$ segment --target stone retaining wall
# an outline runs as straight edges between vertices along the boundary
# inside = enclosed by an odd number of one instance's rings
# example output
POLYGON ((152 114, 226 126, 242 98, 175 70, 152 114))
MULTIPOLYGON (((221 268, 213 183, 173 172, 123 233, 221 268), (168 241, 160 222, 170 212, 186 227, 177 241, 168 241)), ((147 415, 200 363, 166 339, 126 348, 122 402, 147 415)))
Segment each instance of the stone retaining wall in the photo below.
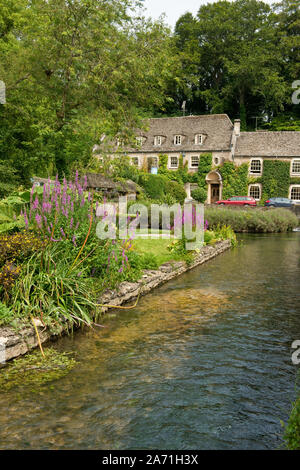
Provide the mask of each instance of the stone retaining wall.
MULTIPOLYGON (((202 264, 228 249, 232 246, 229 239, 215 244, 214 246, 205 246, 189 266, 184 262, 168 262, 163 265, 157 270, 145 270, 143 277, 136 283, 124 282, 120 284, 117 290, 107 290, 102 296, 98 303, 102 305, 103 314, 110 308, 105 305, 111 305, 120 306, 125 303, 136 298, 139 293, 143 296, 155 288, 191 269, 202 264)), ((34 348, 38 347, 37 337, 34 328, 29 326, 18 331, 8 326, 0 327, 0 362, 8 361, 12 359, 25 354, 34 348)), ((57 334, 50 333, 49 330, 45 329, 38 319, 36 325, 38 329, 42 344, 49 340, 56 339, 63 334, 67 334, 67 329, 62 328, 57 334)))

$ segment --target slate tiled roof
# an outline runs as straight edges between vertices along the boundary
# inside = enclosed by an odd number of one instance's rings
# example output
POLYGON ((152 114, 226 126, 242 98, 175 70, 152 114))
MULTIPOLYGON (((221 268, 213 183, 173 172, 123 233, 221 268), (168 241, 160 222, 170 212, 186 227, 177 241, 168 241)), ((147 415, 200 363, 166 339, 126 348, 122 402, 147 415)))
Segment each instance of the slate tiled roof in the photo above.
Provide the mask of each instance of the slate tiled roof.
POLYGON ((214 115, 207 115, 165 118, 155 118, 144 121, 148 131, 139 130, 135 135, 144 137, 144 141, 142 145, 139 149, 131 147, 125 149, 130 152, 157 152, 161 153, 175 151, 199 151, 230 150, 233 125, 229 118, 226 114, 218 114, 214 115), (205 138, 203 144, 195 145, 195 134, 203 134, 205 138), (181 135, 184 137, 181 145, 174 145, 174 135, 181 135), (154 136, 163 136, 163 141, 161 146, 154 146, 154 136))
MULTIPOLYGON (((112 180, 108 178, 101 174, 92 173, 88 173, 84 176, 86 176, 87 188, 98 188, 108 190, 115 189, 117 188, 117 184, 112 180)), ((84 185, 85 179, 83 176, 80 180, 81 185, 84 185)))
POLYGON ((276 157, 274 156, 283 157, 296 157, 300 156, 300 131, 282 131, 278 132, 266 131, 259 131, 257 132, 241 132, 241 133, 237 140, 234 156, 247 156, 276 157))
MULTIPOLYGON (((93 189, 98 188, 101 190, 115 190, 116 192, 125 193, 123 194, 130 193, 139 192, 140 190, 139 186, 131 180, 121 181, 123 182, 117 181, 113 181, 112 179, 108 178, 101 174, 91 173, 86 173, 86 180, 88 189, 93 189)), ((85 177, 82 177, 80 180, 81 185, 83 185, 85 181, 85 177)))

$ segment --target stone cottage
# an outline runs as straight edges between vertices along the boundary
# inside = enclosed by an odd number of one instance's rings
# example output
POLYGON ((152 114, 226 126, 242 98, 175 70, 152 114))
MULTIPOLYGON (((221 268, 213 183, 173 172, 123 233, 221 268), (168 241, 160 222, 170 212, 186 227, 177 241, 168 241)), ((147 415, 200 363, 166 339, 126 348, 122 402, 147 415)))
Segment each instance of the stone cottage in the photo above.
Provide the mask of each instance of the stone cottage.
MULTIPOLYGON (((121 157, 122 153, 128 156, 133 164, 155 174, 159 168, 159 155, 168 155, 167 169, 176 171, 179 166, 179 157, 183 156, 183 162, 187 167, 189 172, 197 172, 201 155, 208 152, 212 154, 213 169, 206 175, 207 189, 207 203, 213 203, 222 198, 223 183, 221 173, 217 170, 225 161, 230 161, 237 165, 248 162, 249 168, 249 177, 259 177, 263 175, 264 161, 267 159, 288 161, 290 165, 290 179, 300 177, 300 132, 295 131, 281 132, 260 131, 252 132, 240 132, 240 120, 236 120, 232 123, 227 114, 218 114, 214 115, 207 115, 150 119, 145 122, 145 130, 137 130, 136 135, 136 146, 122 146, 120 140, 115 143, 114 151, 121 157)), ((248 195, 259 201, 262 195, 262 187, 261 183, 248 184, 248 195)), ((300 202, 300 186, 297 182, 289 185, 287 197, 300 202)), ((186 183, 187 197, 190 197, 193 188, 191 183, 186 183)), ((100 147, 95 146, 96 153, 100 147)))
POLYGON ((101 193, 110 200, 112 199, 116 199, 120 196, 127 196, 128 200, 136 200, 136 195, 140 190, 139 186, 131 180, 121 181, 115 181, 101 174, 92 173, 88 173, 79 180, 82 185, 86 184, 87 190, 93 190, 101 193))

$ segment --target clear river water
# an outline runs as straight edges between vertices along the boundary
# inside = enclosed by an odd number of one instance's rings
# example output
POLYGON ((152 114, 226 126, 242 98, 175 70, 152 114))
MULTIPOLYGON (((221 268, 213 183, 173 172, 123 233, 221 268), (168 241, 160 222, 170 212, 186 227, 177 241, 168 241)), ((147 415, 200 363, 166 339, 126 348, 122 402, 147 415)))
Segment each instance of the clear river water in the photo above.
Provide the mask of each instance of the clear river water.
POLYGON ((67 376, 39 389, 38 393, 25 389, 21 400, 12 390, 0 395, 0 448, 15 449, 275 449, 282 445, 280 420, 287 420, 291 402, 295 397, 295 383, 297 368, 291 361, 291 343, 300 337, 299 284, 300 233, 273 235, 244 235, 242 244, 234 249, 164 285, 141 299, 137 307, 132 310, 113 311, 101 321, 107 328, 78 332, 53 344, 55 348, 74 352, 78 364, 67 376))

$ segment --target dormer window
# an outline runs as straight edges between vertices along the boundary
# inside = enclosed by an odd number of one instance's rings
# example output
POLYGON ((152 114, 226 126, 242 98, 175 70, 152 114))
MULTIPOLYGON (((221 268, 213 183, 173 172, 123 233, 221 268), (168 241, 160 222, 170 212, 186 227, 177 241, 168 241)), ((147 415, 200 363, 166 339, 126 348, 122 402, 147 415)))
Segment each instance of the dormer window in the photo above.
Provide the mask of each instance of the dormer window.
POLYGON ((157 146, 161 146, 162 144, 162 136, 155 136, 154 139, 154 145, 157 146))
POLYGON ((180 135, 175 135, 174 138, 174 144, 177 145, 181 145, 182 143, 182 136, 180 135))
POLYGON ((195 137, 195 143, 196 145, 200 145, 202 144, 204 139, 202 134, 196 134, 195 137))

